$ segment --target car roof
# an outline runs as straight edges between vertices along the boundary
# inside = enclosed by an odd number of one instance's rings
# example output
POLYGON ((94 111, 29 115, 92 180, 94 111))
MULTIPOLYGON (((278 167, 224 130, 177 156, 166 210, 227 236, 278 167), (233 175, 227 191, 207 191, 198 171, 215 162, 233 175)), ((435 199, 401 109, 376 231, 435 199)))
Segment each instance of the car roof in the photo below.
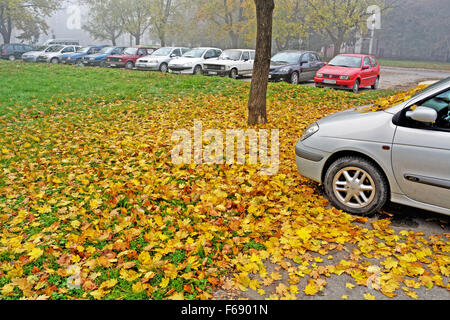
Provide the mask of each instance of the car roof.
POLYGON ((253 49, 225 49, 227 50, 223 50, 226 51, 232 50, 241 51, 256 51, 253 49))
POLYGON ((346 56, 361 57, 369 57, 372 55, 362 54, 352 54, 346 53, 348 54, 338 54, 341 56, 346 56))

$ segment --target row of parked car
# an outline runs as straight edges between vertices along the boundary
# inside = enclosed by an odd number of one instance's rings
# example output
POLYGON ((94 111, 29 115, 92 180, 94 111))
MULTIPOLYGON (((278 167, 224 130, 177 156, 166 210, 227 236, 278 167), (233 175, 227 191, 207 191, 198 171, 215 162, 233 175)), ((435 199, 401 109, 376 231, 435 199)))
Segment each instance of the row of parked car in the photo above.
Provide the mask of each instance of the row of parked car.
MULTIPOLYGON (((29 51, 20 53, 23 61, 30 62, 48 62, 46 63, 133 69, 198 75, 199 74, 219 76, 228 76, 235 79, 239 77, 252 75, 256 51, 248 49, 233 49, 224 51, 218 48, 204 47, 191 49, 184 47, 168 47, 160 48, 152 46, 125 47, 93 46, 82 47, 75 44, 53 44, 36 50, 22 49, 29 51)), ((378 90, 380 78, 380 67, 375 57, 367 55, 351 54, 338 55, 328 63, 322 61, 317 53, 309 51, 283 51, 274 55, 271 60, 270 77, 271 81, 286 81, 294 84, 314 80, 317 87, 328 87, 353 90, 356 94, 361 87, 371 87, 378 90)), ((17 54, 12 58, 7 47, 2 49, 2 57, 11 60, 16 60, 17 54)))

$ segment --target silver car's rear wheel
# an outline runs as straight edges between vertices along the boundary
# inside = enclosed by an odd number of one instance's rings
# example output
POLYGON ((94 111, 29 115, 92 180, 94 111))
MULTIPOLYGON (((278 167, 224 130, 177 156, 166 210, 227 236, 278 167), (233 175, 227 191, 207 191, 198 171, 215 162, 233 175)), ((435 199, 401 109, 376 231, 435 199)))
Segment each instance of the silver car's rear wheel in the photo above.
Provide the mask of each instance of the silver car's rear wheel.
POLYGON ((326 173, 324 183, 327 195, 332 204, 337 208, 352 214, 363 215, 369 215, 378 211, 386 204, 388 197, 389 187, 384 174, 378 166, 369 160, 355 156, 351 156, 338 159, 330 165, 326 173))

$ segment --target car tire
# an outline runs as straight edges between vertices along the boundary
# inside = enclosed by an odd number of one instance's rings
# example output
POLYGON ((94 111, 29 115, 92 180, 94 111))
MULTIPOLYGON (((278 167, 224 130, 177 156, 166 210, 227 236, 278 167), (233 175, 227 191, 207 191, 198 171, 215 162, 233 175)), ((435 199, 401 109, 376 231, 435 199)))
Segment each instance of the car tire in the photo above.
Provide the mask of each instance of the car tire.
POLYGON ((167 63, 162 63, 159 68, 159 71, 163 73, 167 73, 168 71, 168 67, 167 63))
POLYGON ((238 72, 239 71, 235 68, 233 68, 230 72, 230 78, 235 79, 237 79, 239 75, 238 72))
POLYGON ((13 55, 10 55, 8 58, 9 61, 15 61, 16 59, 17 58, 13 55))
POLYGON ((358 79, 356 80, 355 80, 352 90, 352 92, 356 94, 357 93, 359 92, 360 86, 360 80, 358 79))
POLYGON ((193 74, 196 75, 201 75, 203 71, 201 66, 199 65, 198 65, 194 67, 193 74))
POLYGON ((53 64, 59 64, 59 59, 57 58, 52 58, 50 62, 53 64))
POLYGON ((379 211, 385 205, 388 200, 389 187, 383 172, 372 161, 359 157, 352 156, 341 158, 335 161, 328 169, 325 176, 324 184, 326 193, 331 203, 337 208, 351 214, 365 216, 369 216, 379 211))
POLYGON ((299 84, 299 76, 298 72, 293 72, 290 77, 290 81, 289 81, 290 83, 295 85, 299 84))
POLYGON ((371 88, 374 90, 378 90, 379 88, 379 83, 380 79, 378 76, 375 82, 373 86, 372 84, 371 88))
POLYGON ((132 70, 134 67, 134 65, 132 61, 129 61, 125 64, 125 68, 129 70, 132 70))

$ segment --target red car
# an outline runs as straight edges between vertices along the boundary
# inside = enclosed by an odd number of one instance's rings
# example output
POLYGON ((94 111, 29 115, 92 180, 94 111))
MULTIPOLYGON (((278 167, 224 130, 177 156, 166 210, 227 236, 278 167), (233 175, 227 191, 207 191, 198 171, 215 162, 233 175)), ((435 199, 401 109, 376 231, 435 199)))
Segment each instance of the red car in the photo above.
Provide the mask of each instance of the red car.
POLYGON ((342 54, 337 56, 317 72, 315 79, 314 79, 316 86, 321 88, 326 87, 345 89, 349 89, 356 93, 363 87, 367 87, 371 86, 374 90, 378 89, 380 78, 380 67, 376 58, 370 55, 352 54, 342 54))
POLYGON ((159 48, 155 47, 147 47, 142 46, 138 47, 130 47, 123 51, 123 53, 119 55, 108 56, 106 61, 107 67, 117 67, 121 68, 124 67, 128 69, 133 69, 137 60, 142 57, 152 54, 152 53, 159 48))

